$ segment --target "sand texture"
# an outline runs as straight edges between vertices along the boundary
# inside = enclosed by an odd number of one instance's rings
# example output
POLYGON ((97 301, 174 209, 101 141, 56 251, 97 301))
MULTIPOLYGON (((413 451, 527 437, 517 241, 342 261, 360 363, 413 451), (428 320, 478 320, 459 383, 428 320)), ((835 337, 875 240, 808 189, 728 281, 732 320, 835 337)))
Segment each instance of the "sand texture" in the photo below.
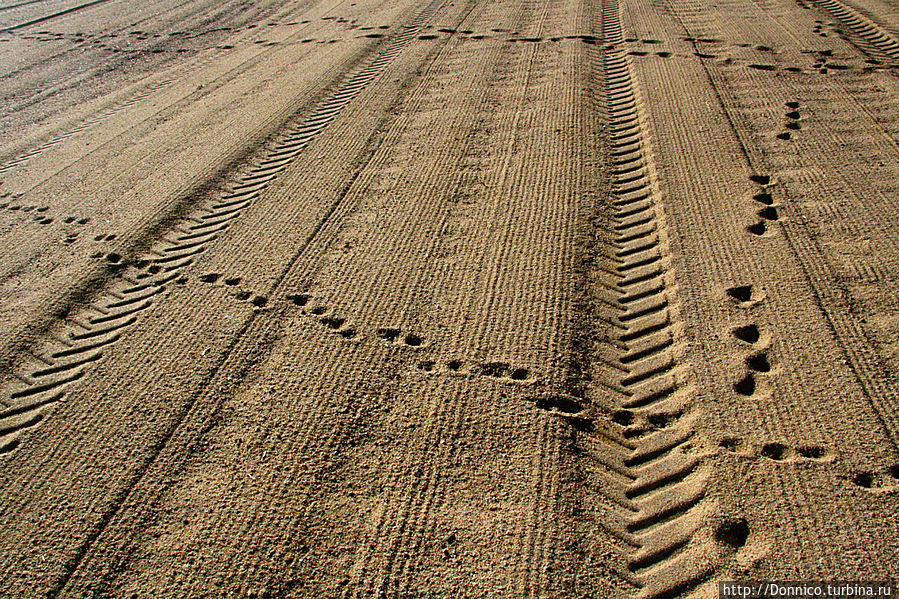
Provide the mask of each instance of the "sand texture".
POLYGON ((899 574, 899 6, 894 0, 463 0, 3 0, 0 4, 0 539, 0 598, 196 598, 715 598, 723 580, 887 580, 899 574))

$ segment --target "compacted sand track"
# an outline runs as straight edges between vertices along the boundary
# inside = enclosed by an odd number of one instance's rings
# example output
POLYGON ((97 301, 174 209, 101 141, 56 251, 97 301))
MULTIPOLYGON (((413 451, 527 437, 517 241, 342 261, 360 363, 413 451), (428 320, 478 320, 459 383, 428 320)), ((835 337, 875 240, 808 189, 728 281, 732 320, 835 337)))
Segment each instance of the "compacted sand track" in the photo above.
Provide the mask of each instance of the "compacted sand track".
POLYGON ((899 217, 899 16, 894 2, 879 0, 361 0, 239 1, 10 0, 0 5, 3 106, 0 128, 0 597, 715 597, 721 580, 895 579, 899 539, 899 217))

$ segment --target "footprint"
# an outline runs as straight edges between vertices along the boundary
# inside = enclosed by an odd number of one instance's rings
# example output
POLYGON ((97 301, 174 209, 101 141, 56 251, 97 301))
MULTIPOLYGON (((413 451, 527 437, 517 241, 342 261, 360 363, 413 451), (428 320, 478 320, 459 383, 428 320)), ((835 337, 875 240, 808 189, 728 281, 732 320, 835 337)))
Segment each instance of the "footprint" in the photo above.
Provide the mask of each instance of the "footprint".
POLYGON ((394 341, 399 338, 401 333, 400 329, 394 328, 381 328, 376 331, 376 335, 381 338, 388 341, 394 341))
POLYGON ((769 206, 774 203, 773 198, 769 193, 764 192, 753 195, 753 200, 755 201, 769 206))
POLYGON ((552 394, 548 393, 537 397, 535 403, 537 408, 566 415, 574 415, 583 412, 585 408, 582 404, 580 399, 570 395, 564 394, 552 394))
POLYGON ((311 298, 311 296, 304 294, 295 294, 287 297, 287 300, 292 302, 295 305, 301 307, 307 305, 311 298))
POLYGON ((869 472, 856 472, 851 481, 858 486, 870 489, 873 485, 873 474, 869 472))
POLYGON ((770 372, 771 366, 769 361, 765 352, 761 352, 748 357, 746 361, 748 367, 755 372, 765 373, 770 372))
POLYGON ((751 233, 757 236, 763 236, 767 232, 767 228, 766 224, 762 221, 754 224, 747 227, 747 230, 751 233))
POLYGON ((500 362, 493 362, 489 363, 481 364, 480 369, 480 375, 496 378, 500 378, 505 376, 509 370, 510 367, 508 363, 500 362))
POLYGON ((525 368, 516 368, 510 373, 509 377, 513 380, 522 381, 527 379, 529 375, 529 370, 525 368))
POLYGON ((756 382, 754 377, 751 373, 747 373, 743 378, 733 384, 734 390, 739 394, 745 396, 752 396, 756 390, 756 382))
POLYGON ((754 344, 758 342, 760 338, 760 332, 757 326, 753 324, 742 326, 736 328, 732 331, 735 337, 740 340, 750 344, 754 344))
POLYGON ((746 544, 750 535, 750 530, 748 522, 745 518, 728 518, 721 522, 715 530, 715 540, 720 544, 727 548, 729 553, 736 552, 746 544))
POLYGON ((787 448, 784 444, 777 442, 771 442, 764 445, 761 450, 761 456, 777 461, 780 461, 784 459, 787 448))
POLYGON ((779 220, 777 208, 770 206, 758 211, 758 215, 764 219, 771 221, 775 221, 779 220))
POLYGON ((401 329, 397 328, 389 327, 387 328, 380 328, 376 330, 376 335, 380 338, 392 342, 402 342, 406 347, 418 348, 423 346, 425 340, 420 336, 413 333, 408 333, 403 336, 401 329))
POLYGON ((727 295, 737 301, 741 307, 750 307, 762 301, 765 296, 763 292, 752 285, 742 285, 728 288, 726 291, 727 295))
POLYGON ((327 326, 332 329, 339 329, 344 325, 345 319, 335 316, 331 315, 320 319, 321 322, 327 326))
POLYGON ((814 460, 819 460, 825 458, 826 454, 822 447, 815 446, 800 446, 796 451, 802 458, 814 460))
POLYGON ((750 175, 750 180, 760 185, 769 185, 771 181, 771 177, 768 175, 750 175))
POLYGON ((891 492, 899 490, 899 465, 894 465, 879 471, 858 471, 853 474, 850 480, 854 484, 859 487, 875 492, 891 492))

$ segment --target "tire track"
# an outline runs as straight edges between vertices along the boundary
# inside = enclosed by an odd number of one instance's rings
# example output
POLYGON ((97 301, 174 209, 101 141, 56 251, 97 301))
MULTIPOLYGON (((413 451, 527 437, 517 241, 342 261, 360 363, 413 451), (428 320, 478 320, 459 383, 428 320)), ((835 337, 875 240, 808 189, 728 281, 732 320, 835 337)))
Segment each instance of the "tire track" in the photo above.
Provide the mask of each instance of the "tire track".
MULTIPOLYGON (((159 81, 133 91, 130 96, 117 100, 94 113, 86 116, 78 123, 70 128, 59 133, 20 154, 11 156, 0 168, 0 175, 21 165, 50 148, 136 104, 153 94, 184 78, 188 73, 200 71, 220 56, 214 53, 187 66, 176 75, 172 74, 159 81)), ((270 50, 264 49, 227 73, 231 77, 243 72, 247 67, 259 61, 270 50)), ((279 46, 283 47, 292 44, 305 33, 305 27, 285 39, 279 46)), ((115 31, 119 32, 133 29, 141 20, 115 31)), ((175 9, 189 3, 189 1, 178 5, 175 9)), ((168 106, 154 114, 158 114, 170 107, 168 106)), ((62 54, 57 54, 54 59, 62 54)))
POLYGON ((859 49, 873 58, 882 60, 892 66, 899 66, 899 41, 881 25, 863 15, 858 11, 839 0, 812 0, 819 6, 849 28, 859 49))
POLYGON ((80 123, 69 129, 57 134, 36 146, 8 160, 0 169, 0 175, 26 162, 31 158, 96 124, 101 122, 121 111, 134 105, 156 92, 167 87, 177 80, 173 77, 169 77, 138 90, 131 96, 110 104, 84 119, 80 123))
POLYGON ((6 33, 61 17, 90 7, 108 2, 110 0, 94 0, 60 11, 21 23, 0 29, 0 33, 6 33))
POLYGON ((40 423, 55 403, 63 399, 67 386, 83 377, 85 371, 102 358, 104 347, 116 342, 124 331, 136 323, 141 313, 151 306, 194 260, 250 205, 337 116, 368 85, 377 78, 441 5, 443 0, 432 0, 388 44, 382 53, 366 61, 348 76, 305 117, 287 125, 269 145, 262 155, 228 190, 199 210, 179 221, 157 241, 141 259, 127 265, 119 254, 109 254, 106 258, 111 269, 121 271, 96 299, 62 324, 14 375, 20 381, 6 386, 0 394, 0 454, 10 452, 17 447, 24 432, 40 423))
POLYGON ((47 0, 25 0, 27 1, 17 3, 10 5, 4 6, 0 6, 0 11, 3 11, 41 2, 45 1, 47 0))
POLYGON ((590 380, 568 397, 546 397, 537 404, 572 419, 601 491, 613 506, 601 524, 629 554, 623 577, 632 583, 641 597, 668 597, 687 592, 713 575, 718 552, 707 539, 706 527, 715 505, 705 496, 712 469, 697 448, 695 397, 688 366, 679 362, 677 352, 677 291, 669 266, 666 226, 649 137, 643 121, 640 93, 633 76, 624 43, 618 0, 603 0, 600 25, 604 51, 595 50, 590 54, 595 76, 604 85, 600 97, 606 125, 606 145, 611 173, 611 192, 596 231, 595 261, 587 275, 595 316, 605 334, 589 331, 594 347, 588 364, 578 367, 590 380), (602 398, 584 411, 584 399, 602 398))
MULTIPOLYGON (((136 505, 131 496, 146 489, 137 492, 139 483, 156 464, 158 455, 169 451, 171 445, 185 442, 180 437, 182 423, 189 419, 202 419, 204 433, 212 423, 212 416, 221 410, 221 395, 227 391, 211 391, 222 371, 232 372, 231 376, 241 377, 246 364, 239 361, 238 354, 249 346, 268 345, 252 335, 253 331, 264 333, 266 329, 256 317, 258 313, 253 313, 248 321, 237 333, 225 351, 222 360, 204 380, 199 389, 167 429, 163 440, 156 444, 153 453, 131 478, 127 486, 118 496, 112 509, 105 515, 67 567, 66 579, 71 579, 82 563, 91 553, 93 547, 123 506, 136 505), (210 394, 215 401, 205 402, 202 398, 211 399, 210 394)), ((365 151, 352 178, 342 189, 332 206, 293 254, 281 274, 272 284, 266 296, 274 296, 290 274, 293 279, 297 276, 294 270, 320 237, 328 235, 331 224, 345 216, 346 197, 360 173, 364 170, 381 141, 382 127, 387 125, 396 113, 395 108, 390 108, 365 151)), ((434 0, 418 12, 412 23, 407 26, 411 38, 445 3, 441 0, 434 0)), ((310 417, 314 427, 304 438, 303 445, 320 438, 313 432, 327 423, 327 419, 310 417)), ((305 305, 309 300, 307 295, 287 296, 296 306, 305 305)), ((176 451, 176 461, 182 463, 192 455, 191 451, 181 453, 176 451)), ((278 510, 263 510, 258 517, 271 518, 278 510)), ((57 594, 70 586, 64 581, 57 585, 57 594)), ((168 476, 165 481, 156 484, 167 489, 171 481, 168 476)), ((338 439, 347 434, 343 429, 335 433, 338 439)), ((243 578, 246 570, 236 572, 237 578, 243 578)), ((235 526, 235 521, 227 521, 223 526, 235 526)), ((270 347, 259 349, 264 353, 270 351, 270 347)), ((268 530, 267 526, 259 526, 259 530, 268 530)), ((146 511, 140 517, 147 517, 146 511)))

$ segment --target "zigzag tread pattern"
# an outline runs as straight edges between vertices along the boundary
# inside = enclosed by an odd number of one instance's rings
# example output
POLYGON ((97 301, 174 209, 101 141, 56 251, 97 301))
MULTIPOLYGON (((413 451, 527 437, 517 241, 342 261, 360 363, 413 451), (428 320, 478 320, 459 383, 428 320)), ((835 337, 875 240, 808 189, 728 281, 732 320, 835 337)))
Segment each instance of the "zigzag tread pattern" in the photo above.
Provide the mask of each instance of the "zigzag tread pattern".
POLYGON ((621 521, 602 523, 632 549, 624 575, 636 585, 638 597, 655 598, 682 595, 714 575, 715 552, 695 537, 708 522, 715 506, 705 497, 711 468, 696 448, 694 394, 687 365, 678 363, 676 329, 676 291, 669 269, 665 223, 649 137, 644 124, 641 101, 624 45, 618 0, 602 0, 601 13, 602 52, 594 50, 591 61, 596 79, 602 82, 603 111, 606 122, 608 161, 612 176, 611 194, 596 233, 599 257, 588 279, 600 306, 599 327, 608 333, 595 341, 590 394, 610 398, 611 421, 586 433, 586 453, 615 475, 606 477, 621 510, 621 521))
POLYGON ((238 218, 259 196, 368 84, 377 78, 441 6, 444 0, 433 0, 414 15, 412 19, 381 52, 352 72, 304 118, 288 123, 257 160, 220 196, 178 222, 158 240, 140 260, 122 266, 122 270, 96 298, 64 323, 62 331, 48 338, 13 375, 17 380, 0 389, 0 454, 8 453, 18 448, 22 434, 39 424, 65 395, 66 388, 83 377, 87 369, 102 359, 104 349, 118 340, 124 331, 136 323, 141 313, 154 304, 184 269, 209 247, 234 219, 238 218))
POLYGON ((140 90, 129 98, 121 100, 98 111, 70 129, 59 133, 38 145, 8 160, 4 165, 0 166, 0 175, 26 162, 31 158, 90 127, 103 121, 120 111, 134 105, 158 91, 165 88, 176 80, 172 78, 167 78, 150 85, 140 90))
POLYGON ((893 66, 899 65, 899 41, 880 25, 839 0, 814 0, 817 5, 828 12, 849 28, 852 33, 864 42, 863 46, 868 46, 862 50, 873 50, 873 52, 866 52, 876 58, 886 59, 893 66))

